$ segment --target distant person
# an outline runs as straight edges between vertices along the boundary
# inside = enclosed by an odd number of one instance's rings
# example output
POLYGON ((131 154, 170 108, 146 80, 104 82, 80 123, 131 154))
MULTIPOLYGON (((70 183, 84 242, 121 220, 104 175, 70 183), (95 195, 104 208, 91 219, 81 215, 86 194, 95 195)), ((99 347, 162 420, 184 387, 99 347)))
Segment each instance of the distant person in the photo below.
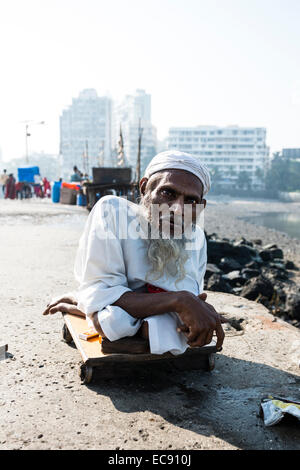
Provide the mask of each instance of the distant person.
POLYGON ((51 194, 51 187, 50 183, 45 176, 43 179, 43 183, 44 197, 46 197, 50 198, 51 194))
POLYGON ((5 186, 5 199, 15 199, 16 197, 16 181, 13 175, 14 174, 10 174, 8 178, 7 182, 5 186))
POLYGON ((3 174, 0 175, 0 198, 3 198, 5 193, 5 187, 9 177, 7 174, 7 170, 5 168, 3 171, 3 174))
POLYGON ((82 174, 78 168, 76 167, 78 166, 74 166, 73 169, 74 173, 71 176, 71 182, 81 182, 82 178, 82 174))
POLYGON ((43 198, 43 192, 42 179, 40 175, 41 174, 35 174, 34 177, 34 193, 36 197, 43 198))

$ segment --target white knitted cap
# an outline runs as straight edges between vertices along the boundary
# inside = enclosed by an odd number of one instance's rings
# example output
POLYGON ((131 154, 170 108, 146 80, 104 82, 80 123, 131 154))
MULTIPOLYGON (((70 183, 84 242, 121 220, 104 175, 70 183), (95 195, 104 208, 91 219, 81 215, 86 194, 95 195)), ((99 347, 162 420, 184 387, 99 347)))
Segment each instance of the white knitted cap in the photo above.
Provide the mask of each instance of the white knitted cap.
POLYGON ((203 185, 203 195, 207 194, 211 186, 211 181, 209 172, 206 166, 197 158, 187 153, 179 151, 173 150, 169 150, 158 154, 153 158, 147 167, 145 171, 145 177, 149 178, 155 173, 159 171, 171 169, 179 169, 187 171, 193 174, 199 178, 203 185))

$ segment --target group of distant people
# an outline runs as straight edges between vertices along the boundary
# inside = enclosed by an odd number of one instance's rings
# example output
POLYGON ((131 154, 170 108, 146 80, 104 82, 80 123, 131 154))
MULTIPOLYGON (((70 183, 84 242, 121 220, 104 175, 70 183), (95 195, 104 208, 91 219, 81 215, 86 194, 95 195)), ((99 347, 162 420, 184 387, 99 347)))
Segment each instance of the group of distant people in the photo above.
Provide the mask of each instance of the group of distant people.
POLYGON ((16 181, 13 174, 7 174, 7 170, 4 169, 2 174, 0 176, 0 198, 6 198, 15 199, 16 195, 16 181))
MULTIPOLYGON (((45 177, 42 179, 40 175, 34 175, 34 183, 17 182, 13 174, 7 174, 7 170, 5 168, 2 174, 0 174, 0 198, 11 199, 20 199, 29 198, 33 196, 40 198, 51 198, 51 185, 47 178, 45 177)), ((88 180, 88 175, 84 174, 79 170, 77 166, 73 166, 73 173, 70 178, 70 181, 76 183, 76 182, 80 183, 88 180)))
POLYGON ((5 168, 0 176, 0 198, 11 199, 17 199, 30 198, 33 194, 37 197, 43 198, 46 197, 51 198, 51 185, 45 176, 42 180, 38 174, 33 185, 29 184, 30 183, 17 182, 13 174, 7 174, 7 170, 5 168))

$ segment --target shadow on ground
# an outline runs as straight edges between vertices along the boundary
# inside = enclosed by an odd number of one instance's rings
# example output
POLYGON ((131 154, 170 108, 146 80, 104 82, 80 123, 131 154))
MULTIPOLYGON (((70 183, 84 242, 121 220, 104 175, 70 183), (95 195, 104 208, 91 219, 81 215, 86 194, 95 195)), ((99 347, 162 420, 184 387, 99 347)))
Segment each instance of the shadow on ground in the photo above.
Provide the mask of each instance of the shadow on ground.
POLYGON ((267 428, 259 415, 261 398, 269 394, 291 397, 300 400, 300 377, 263 364, 218 355, 216 367, 213 372, 193 371, 176 371, 173 366, 146 365, 119 370, 113 371, 119 379, 104 379, 96 373, 94 382, 88 388, 100 395, 109 396, 117 410, 124 413, 129 413, 149 411, 157 415, 178 428, 186 429, 205 437, 215 436, 241 449, 300 449, 300 423, 296 420, 284 421, 276 426, 267 428))

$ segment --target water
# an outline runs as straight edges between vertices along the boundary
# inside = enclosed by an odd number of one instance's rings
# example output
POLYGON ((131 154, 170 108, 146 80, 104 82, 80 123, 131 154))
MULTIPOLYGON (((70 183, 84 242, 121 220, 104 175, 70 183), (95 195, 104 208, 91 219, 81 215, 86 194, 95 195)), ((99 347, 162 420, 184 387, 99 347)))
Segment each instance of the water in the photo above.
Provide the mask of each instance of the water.
POLYGON ((256 215, 250 216, 243 218, 248 222, 258 225, 263 226, 283 232, 287 234, 291 237, 300 239, 300 214, 289 213, 283 212, 267 212, 256 215))

